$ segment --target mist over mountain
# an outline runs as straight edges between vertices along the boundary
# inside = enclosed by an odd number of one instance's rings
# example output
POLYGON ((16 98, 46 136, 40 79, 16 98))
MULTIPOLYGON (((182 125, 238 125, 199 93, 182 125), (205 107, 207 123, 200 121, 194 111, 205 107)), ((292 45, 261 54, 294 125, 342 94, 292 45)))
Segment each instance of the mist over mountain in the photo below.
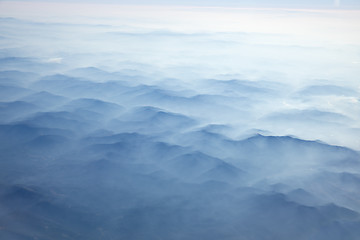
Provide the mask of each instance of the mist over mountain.
POLYGON ((0 4, 0 112, 0 239, 140 239, 309 240, 358 240, 360 235, 360 101, 359 75, 360 49, 356 11, 280 9, 257 9, 108 5, 41 3, 28 2, 26 11, 10 2, 0 4), (49 10, 40 14, 37 5, 49 10), (87 10, 79 14, 77 6, 82 6, 87 10))

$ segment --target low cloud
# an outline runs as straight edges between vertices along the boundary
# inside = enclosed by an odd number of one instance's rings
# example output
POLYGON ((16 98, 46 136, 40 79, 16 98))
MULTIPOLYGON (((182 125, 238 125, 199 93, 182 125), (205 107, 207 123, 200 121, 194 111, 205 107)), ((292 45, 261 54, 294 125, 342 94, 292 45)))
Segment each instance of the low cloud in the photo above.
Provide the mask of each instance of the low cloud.
MULTIPOLYGON (((5 43, 0 54, 0 211, 4 220, 0 229, 0 238, 9 239, 32 238, 109 239, 237 239, 241 236, 245 239, 357 239, 360 234, 360 192, 360 156, 359 152, 360 118, 360 93, 357 81, 359 70, 348 61, 355 58, 360 45, 348 45, 346 41, 327 42, 303 29, 299 35, 289 31, 281 33, 269 29, 265 32, 229 31, 202 26, 202 21, 193 22, 192 30, 204 27, 204 31, 179 31, 186 25, 176 17, 168 17, 169 25, 150 14, 146 22, 140 19, 133 25, 123 19, 105 19, 109 24, 93 24, 96 18, 84 25, 72 17, 66 20, 73 23, 36 22, 14 19, 1 21, 4 37, 13 41, 5 43)), ((264 14, 255 19, 261 22, 265 16, 274 16, 278 21, 278 10, 263 10, 264 14)), ((211 16, 223 16, 220 9, 201 9, 211 16)), ((315 12, 316 18, 325 21, 331 15, 315 12)), ((309 19, 309 12, 301 12, 295 18, 309 19)), ((294 18, 285 10, 280 21, 294 18)))

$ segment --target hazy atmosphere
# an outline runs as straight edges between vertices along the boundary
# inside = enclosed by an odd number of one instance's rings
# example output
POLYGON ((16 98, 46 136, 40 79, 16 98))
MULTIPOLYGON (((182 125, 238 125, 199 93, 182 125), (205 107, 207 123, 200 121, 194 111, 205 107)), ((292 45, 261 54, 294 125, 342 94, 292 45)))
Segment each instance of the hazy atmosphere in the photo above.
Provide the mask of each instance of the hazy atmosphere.
POLYGON ((19 240, 35 239, 176 240, 198 239, 251 240, 358 240, 360 235, 360 3, 356 0, 314 1, 259 0, 195 1, 89 1, 0 1, 0 239, 19 240))

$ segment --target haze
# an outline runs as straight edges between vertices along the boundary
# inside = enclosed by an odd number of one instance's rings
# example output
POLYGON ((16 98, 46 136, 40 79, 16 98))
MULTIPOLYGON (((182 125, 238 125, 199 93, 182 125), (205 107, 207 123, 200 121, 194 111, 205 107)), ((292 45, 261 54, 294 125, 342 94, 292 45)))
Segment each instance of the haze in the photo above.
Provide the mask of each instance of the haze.
POLYGON ((0 239, 262 239, 327 239, 331 240, 356 239, 360 236, 360 82, 360 11, 358 2, 344 1, 191 1, 133 1, 61 1, 0 1, 0 239))

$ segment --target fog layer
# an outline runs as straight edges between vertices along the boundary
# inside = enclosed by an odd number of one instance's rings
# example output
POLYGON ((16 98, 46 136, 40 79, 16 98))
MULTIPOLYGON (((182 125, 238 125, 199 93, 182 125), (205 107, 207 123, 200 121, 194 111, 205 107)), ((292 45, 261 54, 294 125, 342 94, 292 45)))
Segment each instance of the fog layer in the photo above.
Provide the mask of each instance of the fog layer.
POLYGON ((360 73, 359 16, 358 11, 254 9, 183 7, 156 7, 84 4, 82 13, 78 7, 82 4, 48 4, 21 5, 1 2, 0 40, 0 239, 278 239, 330 239, 357 239, 360 234, 360 93, 358 77, 360 73))

